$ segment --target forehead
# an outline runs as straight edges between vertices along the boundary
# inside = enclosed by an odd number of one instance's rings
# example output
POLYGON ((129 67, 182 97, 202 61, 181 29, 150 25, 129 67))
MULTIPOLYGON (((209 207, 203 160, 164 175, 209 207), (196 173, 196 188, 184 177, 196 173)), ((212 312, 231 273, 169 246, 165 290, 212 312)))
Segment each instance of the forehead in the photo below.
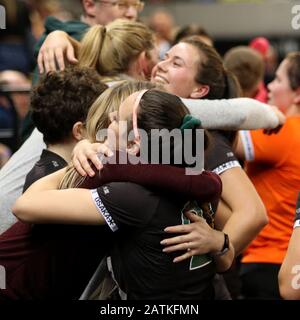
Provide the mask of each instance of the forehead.
POLYGON ((289 64, 288 59, 287 61, 286 59, 282 61, 278 68, 276 72, 277 74, 282 76, 285 75, 287 76, 287 71, 289 64))
POLYGON ((134 105, 138 94, 137 91, 126 98, 121 104, 119 110, 119 119, 121 120, 125 120, 132 114, 133 108, 134 105))
POLYGON ((186 43, 182 42, 173 46, 168 52, 168 56, 170 57, 182 59, 188 66, 193 64, 194 63, 199 60, 200 56, 198 51, 193 45, 186 43))

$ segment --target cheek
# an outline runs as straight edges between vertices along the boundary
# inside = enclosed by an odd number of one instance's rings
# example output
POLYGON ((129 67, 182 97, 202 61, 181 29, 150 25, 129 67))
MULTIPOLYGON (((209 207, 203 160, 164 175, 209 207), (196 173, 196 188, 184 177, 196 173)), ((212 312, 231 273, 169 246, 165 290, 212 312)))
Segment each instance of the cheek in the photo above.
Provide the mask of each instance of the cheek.
POLYGON ((190 77, 190 76, 185 73, 187 72, 176 72, 176 74, 172 77, 174 78, 170 78, 170 83, 169 83, 172 90, 171 94, 172 93, 178 95, 184 98, 188 98, 190 95, 192 91, 193 87, 193 81, 190 77))
POLYGON ((153 81, 153 77, 154 78, 156 74, 158 69, 158 65, 156 64, 153 68, 151 72, 151 81, 153 81))
POLYGON ((293 103, 293 92, 289 89, 291 88, 281 85, 277 85, 279 86, 274 87, 272 91, 271 92, 272 96, 272 100, 273 104, 277 105, 283 111, 293 103))

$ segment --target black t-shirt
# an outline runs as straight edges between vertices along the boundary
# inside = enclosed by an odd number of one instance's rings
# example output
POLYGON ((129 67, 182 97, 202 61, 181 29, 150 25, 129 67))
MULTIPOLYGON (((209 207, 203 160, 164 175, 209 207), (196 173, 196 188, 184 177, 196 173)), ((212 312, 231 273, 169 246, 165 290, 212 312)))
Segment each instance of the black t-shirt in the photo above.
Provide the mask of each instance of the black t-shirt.
POLYGON ((210 145, 206 153, 205 158, 205 169, 212 171, 220 175, 220 174, 229 169, 236 167, 240 167, 239 161, 235 156, 232 149, 231 145, 227 138, 218 131, 211 131, 212 140, 210 145))
POLYGON ((32 184, 36 181, 45 176, 55 172, 63 168, 67 165, 67 162, 61 157, 57 154, 50 151, 46 149, 44 149, 39 160, 30 171, 27 175, 25 181, 24 187, 23 188, 23 192, 25 192, 29 187, 32 184))
MULTIPOLYGON (((6 290, 0 290, 0 300, 23 299, 27 300, 62 299, 78 299, 85 288, 101 260, 106 255, 110 242, 111 233, 107 226, 62 225, 40 224, 35 225, 18 221, 0 236, 0 265, 5 266, 7 278, 6 290)), ((66 163, 59 155, 44 149, 40 159, 27 176, 25 189, 38 179, 65 167, 66 163)))
POLYGON ((162 252, 163 247, 159 242, 169 236, 163 231, 167 226, 188 223, 181 212, 185 204, 186 200, 174 195, 158 194, 133 183, 111 183, 91 191, 95 203, 102 213, 108 225, 114 233, 115 243, 111 252, 112 265, 114 276, 122 291, 127 294, 127 299, 213 299, 212 279, 215 273, 215 266, 209 255, 196 256, 188 260, 178 263, 173 263, 173 259, 181 252, 170 254, 162 252))

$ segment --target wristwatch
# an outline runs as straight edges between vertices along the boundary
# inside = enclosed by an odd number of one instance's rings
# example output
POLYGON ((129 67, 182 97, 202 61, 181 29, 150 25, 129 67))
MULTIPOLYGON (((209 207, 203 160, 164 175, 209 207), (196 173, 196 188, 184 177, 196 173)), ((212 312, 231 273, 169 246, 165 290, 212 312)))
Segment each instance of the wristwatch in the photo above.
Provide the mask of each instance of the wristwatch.
POLYGON ((229 249, 229 237, 225 232, 224 235, 224 243, 222 248, 221 251, 220 251, 211 255, 214 257, 216 257, 224 255, 229 249))

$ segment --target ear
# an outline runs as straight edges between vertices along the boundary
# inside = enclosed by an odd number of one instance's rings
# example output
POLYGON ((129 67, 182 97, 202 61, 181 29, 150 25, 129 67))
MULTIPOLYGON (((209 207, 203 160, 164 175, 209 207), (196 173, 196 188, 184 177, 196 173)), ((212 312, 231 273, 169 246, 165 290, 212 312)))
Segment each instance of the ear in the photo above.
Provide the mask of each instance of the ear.
POLYGON ((72 131, 72 135, 75 140, 79 141, 83 139, 84 137, 85 139, 85 130, 84 126, 82 122, 79 121, 77 122, 73 125, 72 131))
POLYGON ((195 99, 203 98, 204 97, 208 94, 210 89, 208 85, 199 85, 195 88, 194 89, 190 95, 190 98, 195 99))
POLYGON ((300 88, 299 88, 295 90, 295 94, 294 101, 295 104, 300 105, 300 88))
POLYGON ((135 141, 129 142, 127 149, 127 152, 130 154, 135 156, 139 154, 140 150, 140 140, 138 139, 133 140, 135 141))
POLYGON ((82 5, 84 9, 85 10, 83 10, 86 15, 90 17, 95 17, 95 9, 96 5, 94 0, 82 0, 82 5))
POLYGON ((143 79, 146 79, 147 75, 149 75, 149 66, 148 59, 146 53, 146 51, 144 51, 140 53, 137 60, 137 69, 138 74, 142 76, 143 79))

